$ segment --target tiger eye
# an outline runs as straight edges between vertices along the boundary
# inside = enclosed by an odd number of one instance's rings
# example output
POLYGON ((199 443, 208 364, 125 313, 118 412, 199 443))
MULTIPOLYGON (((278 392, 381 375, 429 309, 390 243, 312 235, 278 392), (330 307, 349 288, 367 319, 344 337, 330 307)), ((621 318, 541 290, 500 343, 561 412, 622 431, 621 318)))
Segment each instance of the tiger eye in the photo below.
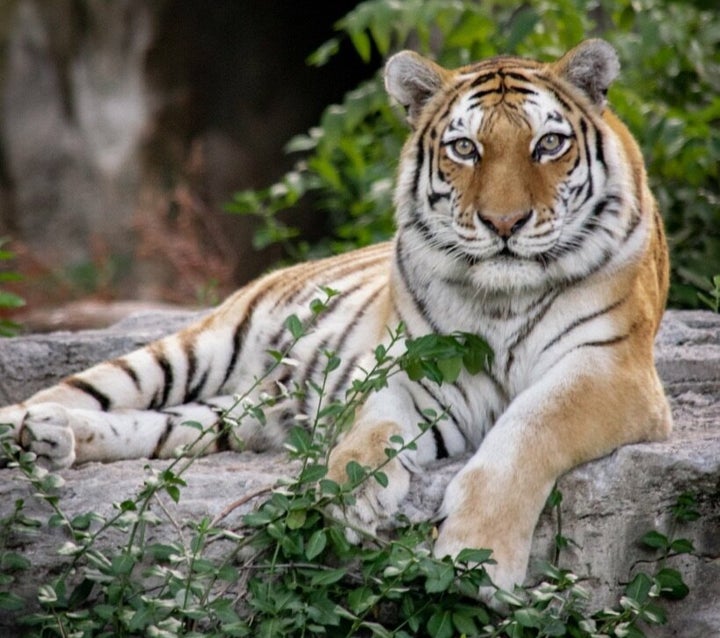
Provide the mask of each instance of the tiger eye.
POLYGON ((565 139, 562 135, 554 133, 549 133, 540 138, 536 147, 540 152, 552 153, 558 150, 562 145, 565 139))
POLYGON ((452 150, 457 157, 461 159, 474 159, 477 155, 477 150, 474 143, 467 138, 459 138, 451 143, 452 150))

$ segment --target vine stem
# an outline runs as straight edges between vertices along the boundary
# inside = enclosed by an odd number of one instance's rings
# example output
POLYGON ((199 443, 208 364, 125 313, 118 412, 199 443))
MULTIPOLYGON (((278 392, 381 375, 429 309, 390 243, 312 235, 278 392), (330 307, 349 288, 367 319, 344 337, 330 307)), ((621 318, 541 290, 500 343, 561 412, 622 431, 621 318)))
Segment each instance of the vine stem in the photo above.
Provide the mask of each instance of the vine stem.
POLYGON ((256 498, 272 491, 275 485, 273 484, 268 484, 251 492, 232 502, 223 509, 211 522, 211 527, 215 527, 220 522, 236 509, 256 498))

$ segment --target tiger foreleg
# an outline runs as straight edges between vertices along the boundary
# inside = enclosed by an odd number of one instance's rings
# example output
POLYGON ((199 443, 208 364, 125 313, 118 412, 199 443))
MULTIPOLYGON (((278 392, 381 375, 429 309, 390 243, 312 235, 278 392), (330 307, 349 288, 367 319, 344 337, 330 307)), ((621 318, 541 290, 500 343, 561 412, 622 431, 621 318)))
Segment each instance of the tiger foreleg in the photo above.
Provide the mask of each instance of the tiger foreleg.
POLYGON ((233 422, 231 408, 234 401, 232 396, 214 398, 208 403, 193 403, 158 411, 127 409, 121 409, 104 412, 95 410, 68 407, 55 403, 42 403, 13 408, 17 413, 13 417, 18 421, 19 441, 24 448, 35 453, 41 463, 54 469, 88 461, 112 461, 131 458, 166 458, 182 453, 210 453, 225 449, 237 449, 243 446, 243 437, 252 436, 259 426, 255 423, 238 426, 233 422), (225 418, 226 411, 231 417, 225 418))
POLYGON ((488 566, 488 573, 498 587, 511 590, 525 579, 534 528, 554 483, 562 474, 578 464, 604 455, 621 445, 632 442, 662 438, 670 431, 670 414, 658 379, 651 366, 637 367, 631 364, 609 371, 606 360, 590 362, 581 367, 559 366, 516 398, 490 431, 476 453, 448 486, 441 512, 444 518, 435 547, 436 556, 456 555, 464 548, 491 548, 496 564, 488 566), (606 370, 605 376, 593 375, 595 370, 606 370))

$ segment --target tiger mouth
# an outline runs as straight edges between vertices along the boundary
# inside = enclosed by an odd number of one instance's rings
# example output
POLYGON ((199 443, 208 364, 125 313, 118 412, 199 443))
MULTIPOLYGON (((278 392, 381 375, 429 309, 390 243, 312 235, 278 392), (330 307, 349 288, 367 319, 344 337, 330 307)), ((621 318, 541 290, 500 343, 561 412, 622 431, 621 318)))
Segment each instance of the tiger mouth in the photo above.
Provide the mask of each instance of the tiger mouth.
POLYGON ((542 265, 546 263, 549 256, 545 253, 529 256, 521 255, 514 251, 509 246, 505 245, 499 251, 493 254, 481 256, 463 251, 461 254, 463 260, 470 268, 482 263, 498 263, 511 265, 514 263, 537 263, 542 265))
POLYGON ((513 252, 506 244, 500 251, 491 255, 484 256, 480 256, 465 252, 461 253, 465 262, 470 266, 475 266, 480 263, 486 263, 494 260, 511 261, 524 261, 527 259, 513 252))

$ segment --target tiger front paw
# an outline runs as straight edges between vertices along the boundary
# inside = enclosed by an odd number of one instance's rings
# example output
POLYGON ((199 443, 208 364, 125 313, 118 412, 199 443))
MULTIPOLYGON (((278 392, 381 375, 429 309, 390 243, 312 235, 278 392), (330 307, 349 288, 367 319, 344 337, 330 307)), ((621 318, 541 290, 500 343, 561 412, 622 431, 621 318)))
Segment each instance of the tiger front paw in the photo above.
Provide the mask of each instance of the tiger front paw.
POLYGON ((326 508, 330 517, 347 523, 346 536, 349 541, 355 544, 359 543, 365 535, 375 536, 379 528, 385 527, 392 522, 401 502, 409 492, 410 474, 397 457, 389 459, 385 449, 392 447, 389 441, 397 428, 391 423, 384 423, 364 430, 352 431, 332 452, 329 459, 327 478, 341 485, 348 483, 349 477, 347 471, 348 464, 353 462, 366 469, 365 476, 353 492, 353 502, 342 505, 334 504, 326 508), (386 480, 380 479, 382 483, 372 474, 378 467, 386 480))
POLYGON ((526 509, 518 508, 512 493, 498 492, 492 478, 481 472, 460 472, 448 486, 440 513, 443 519, 434 548, 434 554, 439 558, 447 556, 454 558, 464 549, 491 549, 493 562, 484 566, 495 587, 483 588, 478 594, 480 599, 494 606, 493 598, 496 588, 511 591, 517 586, 522 585, 526 575, 533 532, 536 520, 526 509))
MULTIPOLYGON (((373 476, 368 475, 352 493, 353 501, 344 505, 332 504, 326 509, 331 518, 346 522, 345 535, 350 543, 359 544, 365 536, 376 536, 378 529, 389 527, 392 522, 402 500, 408 494, 410 474, 396 458, 381 469, 387 480, 387 485, 383 485, 373 476)), ((344 468, 334 468, 331 464, 328 478, 340 484, 346 483, 348 478, 344 468)))
MULTIPOLYGON (((485 537, 480 530, 466 528, 466 522, 451 516, 442 523, 433 550, 434 555, 439 559, 450 555, 454 560, 463 549, 492 549, 491 559, 495 562, 482 564, 494 586, 482 587, 478 593, 478 598, 488 604, 494 606, 493 598, 497 588, 512 592, 516 586, 522 585, 526 575, 528 556, 527 543, 522 539, 512 538, 513 534, 501 539, 485 537)), ((474 519, 471 524, 479 524, 474 519)))
POLYGON ((41 403, 25 407, 25 414, 20 431, 20 444, 26 449, 36 454, 39 464, 52 469, 59 469, 71 466, 76 459, 74 434, 69 424, 69 418, 66 410, 62 405, 51 403, 41 403))

